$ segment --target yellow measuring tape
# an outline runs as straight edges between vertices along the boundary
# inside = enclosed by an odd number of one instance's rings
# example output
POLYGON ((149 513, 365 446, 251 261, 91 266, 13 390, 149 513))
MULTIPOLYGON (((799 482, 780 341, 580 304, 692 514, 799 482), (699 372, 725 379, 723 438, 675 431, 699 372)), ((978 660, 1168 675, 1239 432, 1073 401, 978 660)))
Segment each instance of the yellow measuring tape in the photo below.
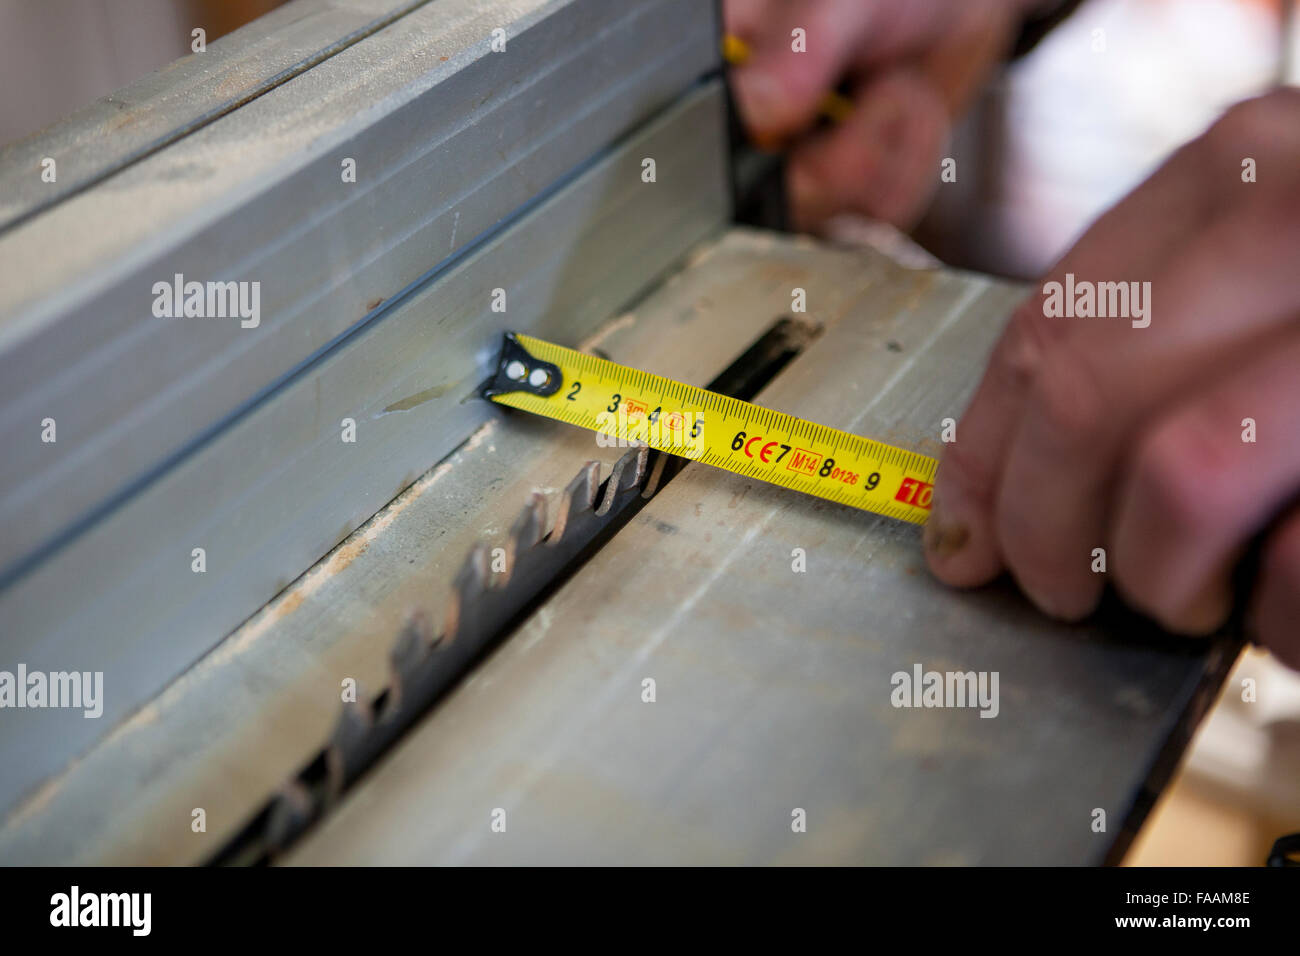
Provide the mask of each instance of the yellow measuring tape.
POLYGON ((850 506, 918 524, 928 518, 937 463, 935 459, 635 369, 528 336, 507 333, 495 377, 486 384, 482 393, 496 402, 605 434, 619 444, 643 443, 655 449, 850 506))

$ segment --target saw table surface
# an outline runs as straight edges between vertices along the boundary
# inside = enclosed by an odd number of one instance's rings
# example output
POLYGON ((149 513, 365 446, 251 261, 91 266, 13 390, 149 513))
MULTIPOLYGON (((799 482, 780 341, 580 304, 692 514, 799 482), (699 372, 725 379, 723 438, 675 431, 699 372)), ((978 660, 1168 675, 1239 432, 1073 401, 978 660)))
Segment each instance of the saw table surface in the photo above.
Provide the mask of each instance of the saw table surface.
MULTIPOLYGON (((1079 627, 1049 623, 1008 587, 961 594, 941 587, 925 573, 917 528, 706 468, 690 464, 404 738, 286 858, 289 863, 1093 863, 1115 858, 1144 813, 1229 661, 1219 645, 1169 640, 1116 611, 1079 627), (997 675, 996 717, 977 707, 895 707, 897 675, 924 671, 997 675)), ((340 681, 353 677, 371 694, 386 682, 386 654, 404 614, 417 607, 439 616, 456 566, 474 540, 499 538, 533 489, 554 495, 587 459, 610 462, 620 454, 573 427, 501 410, 467 444, 412 486, 152 702, 17 809, 0 832, 0 858, 16 861, 195 862, 205 859, 325 740, 338 710, 340 681), (192 808, 206 809, 208 832, 191 830, 192 808)), ((704 384, 790 309, 792 288, 803 288, 820 335, 757 396, 758 404, 936 455, 942 419, 958 417, 1020 288, 971 275, 905 269, 878 255, 736 229, 699 246, 682 269, 585 343, 617 361, 704 384)))
MULTIPOLYGON (((1096 863, 1120 852, 1189 721, 1226 662, 1213 645, 1170 641, 1114 609, 1092 625, 1051 624, 1008 588, 960 593, 941 588, 924 570, 917 529, 693 464, 669 485, 388 757, 289 858, 294 863, 1096 863), (898 677, 919 671, 978 673, 998 681, 994 707, 899 707, 898 677)), ((959 417, 988 350, 1021 291, 973 276, 893 269, 823 320, 825 332, 760 394, 758 402, 817 422, 934 453, 942 419, 959 417)), ((671 318, 726 295, 680 284, 655 298, 636 320, 686 343, 671 318)), ((787 243, 750 241, 754 282, 785 273, 785 288, 807 281, 814 300, 822 284, 798 273, 787 243)))

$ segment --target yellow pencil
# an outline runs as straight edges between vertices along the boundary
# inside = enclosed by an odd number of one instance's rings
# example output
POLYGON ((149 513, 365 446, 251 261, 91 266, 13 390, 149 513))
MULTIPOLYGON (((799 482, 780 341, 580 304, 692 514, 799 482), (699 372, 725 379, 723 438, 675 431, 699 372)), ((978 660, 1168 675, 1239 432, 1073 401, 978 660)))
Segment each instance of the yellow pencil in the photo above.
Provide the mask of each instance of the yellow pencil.
MULTIPOLYGON (((818 111, 820 115, 837 124, 846 121, 853 111, 853 101, 844 95, 835 91, 828 91, 819 103, 818 111)), ((724 34, 721 43, 723 60, 730 66, 741 66, 750 60, 752 52, 750 46, 742 39, 732 34, 724 34)))

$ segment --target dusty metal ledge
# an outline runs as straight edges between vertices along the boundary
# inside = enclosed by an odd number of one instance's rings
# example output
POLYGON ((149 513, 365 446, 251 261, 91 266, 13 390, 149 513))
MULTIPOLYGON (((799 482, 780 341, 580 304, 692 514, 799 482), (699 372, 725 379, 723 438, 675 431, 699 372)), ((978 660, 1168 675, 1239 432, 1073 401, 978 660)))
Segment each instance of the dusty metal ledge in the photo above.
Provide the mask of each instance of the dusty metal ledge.
POLYGON ((715 83, 697 89, 425 288, 392 305, 383 317, 308 368, 0 594, 0 668, 104 671, 105 711, 98 721, 63 710, 8 710, 0 727, 0 808, 8 806, 151 696, 488 419, 489 410, 463 400, 488 371, 502 330, 512 327, 566 340, 586 335, 643 289, 697 241, 721 229, 727 215, 721 91, 715 83), (657 182, 641 182, 641 160, 646 154, 658 157, 657 182), (508 290, 506 313, 490 311, 494 288, 508 290), (194 574, 191 554, 195 547, 205 548, 207 571, 194 574), (356 442, 342 441, 345 417, 356 421, 356 442))
MULTIPOLYGON (((717 64, 712 5, 689 0, 612 4, 602 0, 441 0, 412 10, 314 65, 0 235, 0 445, 0 586, 42 558, 306 361, 377 317, 383 304, 448 262, 677 99, 717 64), (167 318, 154 315, 155 282, 259 282, 257 327, 242 327, 240 318, 167 318), (40 422, 57 421, 58 442, 40 442, 40 422), (356 162, 356 182, 343 181, 343 160, 356 162), (505 31, 505 52, 492 51, 493 30, 505 31)), ((182 68, 159 83, 176 79, 176 95, 221 102, 182 68)), ((52 133, 56 158, 76 167, 59 149, 81 149, 79 134, 52 133)), ((121 114, 118 123, 146 122, 156 103, 152 99, 121 114)))
POLYGON ((153 72, 34 135, 0 150, 0 234, 170 145, 356 43, 430 0, 292 0, 228 35, 211 42, 203 53, 190 55, 153 72), (53 183, 42 180, 42 160, 57 157, 58 178, 53 183))

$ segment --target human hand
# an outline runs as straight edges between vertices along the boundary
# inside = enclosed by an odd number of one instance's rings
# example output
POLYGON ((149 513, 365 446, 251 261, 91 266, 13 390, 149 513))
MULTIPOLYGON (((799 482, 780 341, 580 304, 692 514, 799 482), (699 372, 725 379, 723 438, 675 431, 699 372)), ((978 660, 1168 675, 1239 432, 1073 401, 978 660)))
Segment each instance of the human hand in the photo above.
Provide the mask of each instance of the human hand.
POLYGON ((953 122, 1009 47, 1021 14, 1037 0, 725 0, 725 29, 751 48, 746 62, 732 71, 732 81, 739 112, 754 140, 764 147, 790 146, 787 187, 792 219, 797 229, 814 230, 839 211, 854 211, 907 228, 919 218, 939 181, 940 164, 953 122), (844 79, 850 85, 852 108, 833 128, 816 126, 822 99, 844 79), (792 50, 794 29, 805 30, 806 53, 792 50))
POLYGON ((1300 91, 1281 90, 1236 106, 1094 225, 1047 277, 1056 283, 1149 282, 1145 319, 1054 317, 1050 286, 1031 296, 1011 318, 939 468, 925 546, 931 570, 952 586, 979 586, 1008 569, 1035 604, 1054 617, 1077 620, 1094 610, 1108 577, 1128 602, 1177 633, 1211 632, 1225 621, 1233 603, 1232 571, 1253 537, 1265 529, 1259 577, 1248 609, 1247 628, 1283 661, 1300 667, 1300 259, 1300 91), (1095 548, 1105 548, 1106 574, 1093 573, 1095 548))

